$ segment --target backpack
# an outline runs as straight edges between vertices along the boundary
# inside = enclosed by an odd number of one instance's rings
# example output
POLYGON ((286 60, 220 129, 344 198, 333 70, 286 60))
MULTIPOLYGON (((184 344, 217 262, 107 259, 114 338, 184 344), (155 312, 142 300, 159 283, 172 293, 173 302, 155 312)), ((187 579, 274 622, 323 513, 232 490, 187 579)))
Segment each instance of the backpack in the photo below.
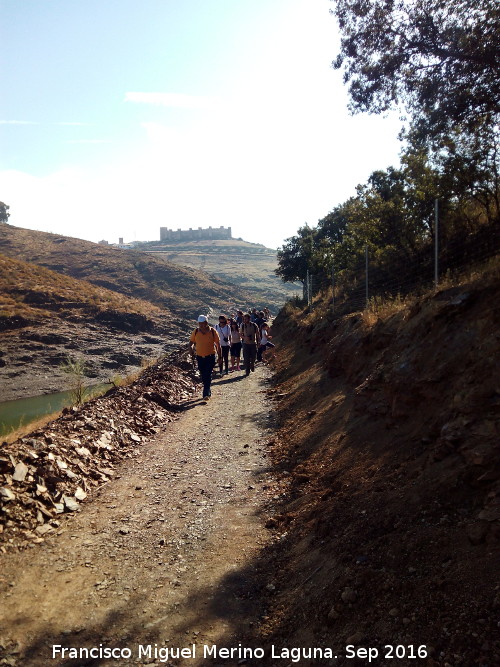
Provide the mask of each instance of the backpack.
MULTIPOLYGON (((254 334, 255 332, 259 334, 260 334, 260 331, 258 325, 254 322, 250 321, 252 322, 247 323, 252 326, 254 330, 254 334)), ((243 322, 242 327, 243 332, 246 325, 243 322)))

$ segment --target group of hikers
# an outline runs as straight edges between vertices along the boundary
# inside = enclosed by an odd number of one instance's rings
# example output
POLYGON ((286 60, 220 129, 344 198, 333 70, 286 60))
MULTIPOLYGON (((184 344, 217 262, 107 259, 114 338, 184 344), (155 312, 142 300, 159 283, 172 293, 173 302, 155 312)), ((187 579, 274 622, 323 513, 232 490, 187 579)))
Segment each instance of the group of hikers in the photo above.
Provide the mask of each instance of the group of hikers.
POLYGON ((244 313, 240 310, 228 318, 223 314, 219 315, 218 322, 214 327, 210 326, 206 315, 200 315, 197 320, 198 326, 192 333, 190 339, 190 349, 192 357, 196 357, 198 367, 203 385, 203 398, 208 399, 211 395, 211 383, 217 357, 220 376, 227 375, 231 372, 244 370, 246 376, 255 370, 255 362, 262 362, 267 364, 274 355, 273 348, 275 347, 271 340, 269 321, 271 316, 269 309, 265 308, 259 311, 254 307, 251 311, 244 313), (239 365, 243 355, 243 370, 239 365), (231 360, 231 366, 229 369, 229 356, 231 360))

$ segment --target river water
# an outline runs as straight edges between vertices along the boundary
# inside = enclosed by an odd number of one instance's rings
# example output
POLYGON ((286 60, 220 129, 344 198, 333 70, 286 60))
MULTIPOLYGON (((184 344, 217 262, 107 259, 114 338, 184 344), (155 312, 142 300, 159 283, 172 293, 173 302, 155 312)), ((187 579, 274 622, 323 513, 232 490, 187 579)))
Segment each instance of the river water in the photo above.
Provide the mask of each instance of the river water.
MULTIPOLYGON (((0 437, 7 435, 21 426, 24 426, 42 417, 58 412, 72 404, 72 391, 66 391, 20 399, 0 403, 0 437)), ((113 385, 99 384, 86 389, 85 399, 103 392, 113 385)))

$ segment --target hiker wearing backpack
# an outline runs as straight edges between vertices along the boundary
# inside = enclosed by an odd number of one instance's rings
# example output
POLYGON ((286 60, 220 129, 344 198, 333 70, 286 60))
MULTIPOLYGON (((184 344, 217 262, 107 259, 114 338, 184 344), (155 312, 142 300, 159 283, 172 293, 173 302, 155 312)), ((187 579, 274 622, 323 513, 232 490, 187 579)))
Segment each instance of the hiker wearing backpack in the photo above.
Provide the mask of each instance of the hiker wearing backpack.
POLYGON ((192 355, 196 354, 198 366, 203 384, 203 398, 208 399, 211 395, 211 388, 212 372, 215 366, 217 353, 217 359, 222 359, 221 349, 219 336, 213 327, 209 326, 207 318, 204 314, 198 317, 198 326, 192 333, 190 339, 190 349, 192 355))
POLYGON ((240 330, 243 346, 243 357, 246 377, 250 374, 250 371, 255 371, 255 363, 257 352, 257 348, 260 343, 260 335, 258 326, 253 322, 251 322, 251 317, 250 313, 246 313, 243 317, 243 321, 240 330))

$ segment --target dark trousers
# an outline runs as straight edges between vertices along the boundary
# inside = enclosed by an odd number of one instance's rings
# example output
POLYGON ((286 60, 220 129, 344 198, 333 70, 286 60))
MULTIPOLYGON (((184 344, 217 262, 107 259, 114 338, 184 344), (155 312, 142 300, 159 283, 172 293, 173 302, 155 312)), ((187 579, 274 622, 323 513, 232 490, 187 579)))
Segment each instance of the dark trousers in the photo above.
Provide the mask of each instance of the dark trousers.
POLYGON ((215 364, 215 354, 204 357, 197 356, 198 367, 203 385, 203 398, 211 395, 211 388, 212 372, 214 368, 215 364))
POLYGON ((229 355, 230 347, 229 345, 225 346, 221 345, 221 355, 219 358, 219 366, 221 373, 224 365, 226 371, 228 371, 228 359, 229 355))
POLYGON ((243 343, 243 357, 245 370, 247 375, 249 375, 250 371, 254 369, 254 366, 257 353, 257 344, 251 344, 243 343))

